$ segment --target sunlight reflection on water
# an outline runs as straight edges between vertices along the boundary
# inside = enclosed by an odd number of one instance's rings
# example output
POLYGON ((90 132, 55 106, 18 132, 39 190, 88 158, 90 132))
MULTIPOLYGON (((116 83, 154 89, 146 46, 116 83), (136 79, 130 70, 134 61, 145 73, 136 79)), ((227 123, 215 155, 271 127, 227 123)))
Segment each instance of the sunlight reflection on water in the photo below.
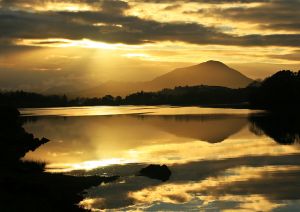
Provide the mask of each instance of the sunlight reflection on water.
POLYGON ((139 114, 148 115, 188 115, 197 114, 195 115, 203 114, 201 115, 210 114, 247 114, 251 112, 259 112, 246 109, 231 109, 213 108, 191 107, 186 107, 164 106, 145 106, 141 107, 131 106, 92 106, 88 107, 84 107, 69 107, 47 108, 29 108, 21 109, 22 116, 89 116, 112 115, 139 114))
POLYGON ((121 175, 120 179, 116 182, 89 189, 85 199, 80 203, 83 207, 91 209, 144 210, 156 211, 166 210, 170 211, 177 210, 181 211, 202 210, 239 210, 262 211, 299 209, 300 185, 298 181, 300 174, 300 155, 298 143, 290 145, 280 145, 283 133, 279 130, 260 129, 269 119, 248 119, 255 114, 260 114, 260 111, 190 107, 141 107, 127 106, 125 107, 98 107, 39 109, 25 109, 21 111, 24 116, 24 128, 38 137, 46 137, 52 140, 35 151, 27 153, 24 159, 46 161, 48 171, 72 171, 68 174, 81 175, 121 175), (172 172, 170 180, 164 183, 136 175, 138 171, 149 163, 160 164, 167 164, 172 172))

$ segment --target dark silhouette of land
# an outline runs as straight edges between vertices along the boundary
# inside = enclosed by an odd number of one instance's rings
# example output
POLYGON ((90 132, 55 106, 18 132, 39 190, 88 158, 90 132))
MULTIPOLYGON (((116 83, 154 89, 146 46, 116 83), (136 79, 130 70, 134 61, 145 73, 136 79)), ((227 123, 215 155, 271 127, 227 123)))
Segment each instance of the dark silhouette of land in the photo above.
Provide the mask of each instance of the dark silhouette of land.
POLYGON ((262 82, 260 86, 257 87, 251 95, 249 100, 254 107, 265 109, 274 110, 293 110, 295 111, 299 109, 300 103, 300 71, 296 72, 292 72, 287 70, 282 71, 278 72, 271 76, 267 78, 262 82))
POLYGON ((25 131, 19 118, 19 112, 15 109, 10 107, 0 106, 0 142, 1 146, 0 153, 0 162, 1 166, 0 181, 0 211, 52 211, 85 211, 76 205, 82 199, 81 192, 89 187, 98 185, 102 182, 114 181, 118 177, 100 177, 96 176, 86 177, 81 177, 69 176, 61 174, 44 173, 45 162, 23 161, 20 159, 29 151, 33 151, 41 145, 45 144, 49 140, 45 138, 40 139, 36 138, 31 134, 25 131))
POLYGON ((129 95, 124 98, 124 103, 131 105, 175 105, 179 106, 196 105, 211 105, 222 106, 231 105, 242 106, 243 104, 247 104, 248 98, 252 90, 251 87, 240 89, 233 89, 224 87, 212 86, 208 86, 202 85, 200 86, 196 86, 176 87, 173 89, 164 89, 160 91, 156 92, 140 92, 129 95))
POLYGON ((156 92, 145 92, 143 91, 131 94, 123 98, 119 96, 115 97, 110 95, 105 95, 104 97, 94 98, 79 98, 68 100, 66 96, 46 96, 34 93, 28 93, 23 91, 11 92, 4 92, 0 93, 0 101, 20 108, 41 107, 53 107, 76 106, 116 105, 180 105, 184 106, 191 105, 206 105, 225 106, 230 105, 238 107, 245 107, 244 104, 247 104, 250 95, 253 89, 252 87, 237 89, 233 89, 224 87, 212 86, 206 86, 202 85, 200 86, 196 86, 176 87, 172 89, 166 89, 156 92))
POLYGON ((9 105, 20 108, 23 107, 57 107, 55 106, 60 107, 67 106, 74 103, 69 101, 65 95, 61 96, 57 95, 52 95, 48 96, 31 92, 17 91, 13 91, 15 92, 0 92, 0 100, 1 104, 5 105, 9 105))
POLYGON ((169 105, 186 106, 191 105, 217 107, 248 108, 275 110, 297 110, 300 105, 300 72, 280 71, 275 74, 267 78, 261 82, 254 82, 244 88, 230 88, 218 86, 199 85, 197 86, 180 86, 170 89, 166 88, 156 92, 148 92, 142 91, 131 94, 125 97, 108 95, 102 97, 88 98, 77 98, 69 100, 66 96, 46 96, 39 94, 20 91, 14 92, 0 92, 0 99, 1 102, 18 107, 46 107, 83 106, 106 105, 169 105))

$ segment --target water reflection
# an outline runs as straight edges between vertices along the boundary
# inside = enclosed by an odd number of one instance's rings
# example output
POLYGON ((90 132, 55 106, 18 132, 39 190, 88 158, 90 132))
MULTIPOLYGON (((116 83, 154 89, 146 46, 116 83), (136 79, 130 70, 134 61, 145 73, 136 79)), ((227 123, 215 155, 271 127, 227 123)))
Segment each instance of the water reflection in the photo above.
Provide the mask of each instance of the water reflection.
POLYGON ((211 148, 207 142, 212 143, 224 141, 225 139, 238 132, 247 125, 247 116, 241 116, 217 115, 197 116, 193 115, 169 116, 151 116, 122 115, 118 116, 96 116, 74 117, 41 117, 33 121, 28 121, 25 125, 26 130, 40 137, 45 135, 52 141, 35 151, 27 154, 26 159, 40 160, 44 160, 48 162, 48 168, 89 168, 94 168, 102 164, 137 162, 146 162, 153 161, 153 156, 157 156, 155 161, 158 163, 184 162, 210 156, 209 152, 199 156, 199 149, 210 149, 216 153, 224 150, 218 146, 211 148), (190 148, 193 154, 186 155, 190 148))
POLYGON ((125 168, 118 167, 95 170, 91 173, 98 172, 115 172, 125 177, 121 178, 119 182, 111 184, 107 184, 99 188, 90 188, 88 197, 81 204, 88 208, 110 209, 131 210, 129 209, 156 210, 166 210, 166 208, 172 211, 177 210, 192 210, 196 201, 198 202, 196 209, 213 209, 218 210, 229 209, 248 209, 254 211, 268 211, 275 208, 288 206, 287 201, 299 200, 300 190, 299 178, 300 174, 300 154, 277 156, 257 156, 241 157, 229 159, 193 162, 185 164, 175 164, 169 167, 172 171, 171 179, 166 183, 161 183, 158 181, 140 177, 133 177, 133 175, 141 165, 129 165, 125 168), (131 169, 131 175, 127 172, 131 169))
MULTIPOLYGON (((212 203, 218 201, 228 203, 228 202, 237 203, 234 208, 243 209, 255 210, 255 208, 261 211, 270 211, 270 210, 283 205, 282 203, 273 203, 274 196, 278 200, 298 198, 299 190, 285 184, 293 180, 293 186, 297 185, 297 177, 299 176, 300 168, 291 166, 284 167, 272 166, 266 166, 264 167, 243 167, 228 169, 226 171, 215 177, 209 177, 201 181, 191 182, 191 181, 179 183, 175 182, 143 189, 129 193, 129 198, 132 198, 138 204, 148 205, 154 202, 162 201, 167 203, 178 204, 188 202, 194 199, 198 198, 203 202, 201 208, 205 209, 212 203), (286 177, 291 178, 286 182, 286 177), (274 186, 277 188, 275 193, 274 186)), ((223 207, 227 205, 224 203, 223 207)))
POLYGON ((89 189, 86 199, 80 203, 83 207, 91 209, 142 210, 158 211, 165 210, 173 211, 225 210, 249 210, 253 211, 288 210, 300 210, 300 161, 299 138, 300 131, 299 116, 292 116, 273 114, 248 114, 249 111, 234 111, 223 109, 209 110, 193 108, 189 114, 187 108, 148 107, 144 108, 135 107, 117 108, 106 108, 104 112, 94 109, 99 116, 93 116, 94 112, 84 111, 85 116, 75 109, 70 116, 65 117, 59 116, 48 116, 50 112, 54 115, 55 111, 47 112, 47 116, 27 117, 25 127, 27 131, 34 133, 38 137, 46 136, 51 142, 26 155, 24 159, 42 160, 48 162, 48 169, 54 171, 62 170, 74 175, 117 175, 121 176, 117 182, 103 185, 89 189), (172 172, 170 180, 164 183, 136 175, 141 168, 145 167, 147 163, 167 164, 172 172), (111 114, 106 111, 119 111, 122 115, 111 114))
POLYGON ((282 147, 275 144, 272 139, 265 137, 258 137, 249 131, 246 116, 228 116, 220 115, 198 116, 146 116, 125 115, 121 116, 97 116, 75 117, 42 117, 34 121, 27 122, 25 125, 26 130, 33 133, 38 137, 47 136, 51 141, 34 152, 29 152, 24 159, 47 161, 47 167, 55 170, 60 169, 64 170, 77 169, 90 169, 105 165, 116 164, 132 163, 136 162, 141 163, 185 163, 191 161, 209 159, 220 159, 255 154, 263 155, 267 154, 270 155, 294 153, 299 150, 291 146, 282 147))
POLYGON ((162 106, 146 106, 142 107, 130 106, 120 106, 116 107, 108 106, 94 106, 90 107, 86 106, 84 107, 73 107, 51 108, 26 108, 21 110, 23 116, 62 116, 66 117, 73 116, 88 116, 111 115, 138 114, 159 115, 195 115, 204 114, 208 115, 225 114, 235 115, 240 114, 247 114, 253 112, 261 112, 259 111, 253 111, 246 109, 231 109, 213 108, 191 107, 162 106))
POLYGON ((235 133, 239 132, 242 128, 246 126, 247 120, 245 116, 225 115, 204 115, 200 116, 192 115, 163 116, 141 116, 142 119, 158 129, 169 133, 179 137, 189 138, 207 142, 214 143, 221 142, 235 133))
POLYGON ((264 134, 274 139, 274 140, 280 144, 288 144, 299 143, 300 141, 300 115, 298 114, 294 114, 270 113, 266 115, 252 115, 248 118, 252 124, 252 128, 251 128, 254 133, 258 135, 264 134))

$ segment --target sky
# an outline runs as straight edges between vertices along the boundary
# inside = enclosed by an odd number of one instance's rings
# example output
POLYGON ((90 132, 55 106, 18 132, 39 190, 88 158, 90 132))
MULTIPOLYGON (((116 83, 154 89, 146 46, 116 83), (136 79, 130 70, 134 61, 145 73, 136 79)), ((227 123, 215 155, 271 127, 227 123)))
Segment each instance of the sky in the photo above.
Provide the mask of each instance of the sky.
POLYGON ((237 69, 253 79, 263 78, 281 69, 291 69, 296 71, 300 69, 300 0, 120 0, 0 0, 0 90, 7 90, 23 89, 28 91, 53 92, 60 90, 79 90, 95 86, 105 81, 145 81, 150 80, 175 68, 183 67, 211 60, 219 60, 237 69))

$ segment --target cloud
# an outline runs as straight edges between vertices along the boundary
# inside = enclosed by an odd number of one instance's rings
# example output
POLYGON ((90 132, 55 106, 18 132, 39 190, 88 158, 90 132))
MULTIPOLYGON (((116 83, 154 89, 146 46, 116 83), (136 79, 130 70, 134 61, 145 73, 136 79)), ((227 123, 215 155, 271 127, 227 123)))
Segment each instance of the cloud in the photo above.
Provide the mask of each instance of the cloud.
MULTIPOLYGON (((0 63, 1 87, 10 88, 33 88, 38 91, 46 89, 66 79, 83 78, 88 80, 95 79, 103 81, 117 77, 131 79, 130 73, 135 76, 135 80, 140 79, 145 80, 166 72, 170 67, 177 68, 179 61, 200 62, 215 57, 225 62, 241 60, 262 61, 267 59, 273 61, 282 60, 299 61, 299 52, 293 50, 300 46, 300 33, 293 30, 299 30, 300 21, 297 16, 299 9, 299 1, 293 0, 60 0, 0 0, 0 63), (68 65, 50 66, 40 56, 43 49, 50 54, 65 53, 66 49, 71 49, 75 47, 80 47, 80 54, 87 54, 78 61, 70 60, 68 65), (112 52, 105 51, 106 59, 96 64, 92 64, 88 58, 95 54, 103 55, 94 41, 109 43, 120 43, 133 45, 150 44, 138 47, 125 45, 112 52), (115 53, 114 61, 119 64, 126 60, 126 65, 118 65, 124 69, 124 74, 115 70, 119 68, 102 67, 103 61, 108 61, 115 53), (155 59, 160 65, 154 68, 141 57, 129 58, 130 55, 148 55, 153 65, 155 59), (197 13, 203 13, 205 17, 179 13, 185 10, 202 8, 197 13), (91 41, 91 46, 96 48, 87 50, 86 46, 77 44, 86 40, 91 41), (255 29, 250 28, 245 31, 245 22, 253 24, 255 29), (86 77, 86 69, 90 69, 91 74, 86 77), (22 59, 31 54, 30 59, 22 59), (69 48, 55 48, 62 46, 69 48), (98 77, 91 77, 92 73, 98 77), (53 71, 61 68, 62 71, 53 71), (240 48, 240 46, 253 48, 240 48), (288 33, 282 29, 291 31, 288 33), (267 48, 255 48, 271 46, 267 48), (220 17, 223 22, 219 23, 220 17), (52 71, 52 81, 50 80, 52 71), (43 83, 44 79, 48 83, 43 83), (231 34, 236 32, 240 34, 231 34)), ((257 69, 256 65, 253 70, 257 69)))
POLYGON ((5 55, 7 55, 13 53, 19 52, 30 51, 35 49, 39 49, 41 47, 33 46, 17 45, 14 43, 18 40, 9 38, 1 39, 0 37, 0 62, 2 58, 1 57, 5 55))
POLYGON ((72 10, 77 11, 101 11, 105 13, 122 14, 125 10, 131 8, 127 2, 120 0, 64 0, 60 1, 52 0, 2 0, 0 3, 0 7, 7 9, 20 10, 33 10, 31 11, 38 10, 47 11, 45 10, 60 11, 64 11, 64 10, 68 11, 72 10))
MULTIPOLYGON (((234 46, 287 46, 291 47, 300 46, 300 34, 291 33, 289 34, 275 33, 266 35, 258 34, 247 34, 246 32, 239 36, 237 35, 226 33, 219 27, 208 26, 204 19, 202 23, 188 22, 161 22, 153 20, 143 19, 136 16, 126 15, 123 13, 132 6, 127 2, 118 0, 71 0, 62 2, 75 3, 83 3, 95 6, 98 5, 101 9, 97 11, 79 11, 75 12, 67 11, 58 11, 30 12, 26 10, 13 10, 10 7, 22 4, 34 4, 57 1, 47 0, 40 1, 34 0, 2 0, 0 5, 5 6, 0 9, 0 39, 36 39, 59 38, 78 40, 85 38, 92 40, 113 43, 138 44, 165 41, 180 41, 188 43, 197 44, 236 45, 234 46)), ((210 16, 216 16, 242 22, 249 22, 258 24, 260 28, 282 30, 280 29, 291 30, 300 29, 300 23, 297 14, 300 9, 300 5, 298 0, 278 0, 268 1, 260 0, 254 1, 246 0, 242 1, 230 0, 230 2, 241 2, 245 3, 256 2, 264 2, 256 6, 248 7, 241 6, 225 8, 219 7, 215 7, 207 9, 201 9, 196 12, 187 11, 184 13, 204 13, 210 16)), ((224 3, 229 1, 205 0, 191 0, 188 2, 209 3, 224 3)), ((170 3, 170 0, 145 0, 141 2, 164 3, 170 3)), ((180 4, 173 4, 165 7, 165 10, 172 10, 178 8, 180 4)))
POLYGON ((281 59, 285 60, 298 61, 296 62, 300 61, 300 50, 296 50, 291 53, 287 54, 282 54, 278 55, 274 54, 268 56, 271 58, 281 59))
POLYGON ((212 44, 225 45, 248 46, 300 46, 300 34, 283 34, 261 35, 251 35, 237 36, 220 32, 216 27, 209 27, 202 24, 195 23, 175 22, 161 23, 157 21, 143 19, 133 16, 126 16, 122 14, 116 14, 104 12, 87 11, 75 12, 56 12, 52 11, 46 12, 33 12, 5 10, 1 10, 0 13, 0 38, 9 39, 33 39, 62 38, 79 40, 84 38, 111 43, 141 44, 144 43, 164 41, 179 41, 196 44, 212 44), (98 23, 105 23, 101 25, 94 25, 98 23))
POLYGON ((174 4, 167 6, 163 9, 167 11, 170 10, 174 10, 179 8, 182 6, 179 4, 174 4))
POLYGON ((142 3, 140 2, 149 3, 172 3, 176 2, 193 3, 203 3, 216 4, 233 3, 249 3, 264 2, 268 2, 272 0, 130 0, 133 2, 137 2, 142 3))
POLYGON ((188 11, 185 13, 198 13, 205 14, 211 16, 215 16, 223 18, 241 22, 245 22, 257 24, 263 29, 267 28, 277 30, 300 30, 300 23, 298 15, 300 9, 300 5, 299 0, 275 0, 271 1, 267 1, 263 3, 256 6, 250 7, 239 6, 235 7, 221 8, 219 7, 207 9, 200 9, 196 12, 192 11, 188 11))
POLYGON ((130 8, 127 2, 116 0, 106 0, 102 2, 101 7, 102 5, 102 10, 106 12, 106 13, 119 14, 123 13, 124 11, 125 10, 130 8))

